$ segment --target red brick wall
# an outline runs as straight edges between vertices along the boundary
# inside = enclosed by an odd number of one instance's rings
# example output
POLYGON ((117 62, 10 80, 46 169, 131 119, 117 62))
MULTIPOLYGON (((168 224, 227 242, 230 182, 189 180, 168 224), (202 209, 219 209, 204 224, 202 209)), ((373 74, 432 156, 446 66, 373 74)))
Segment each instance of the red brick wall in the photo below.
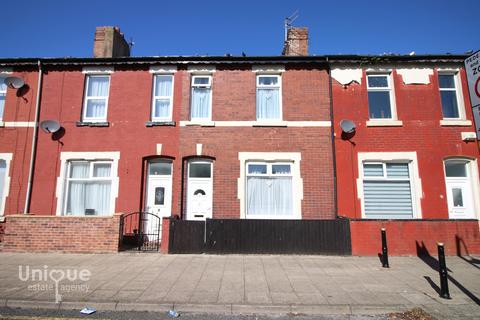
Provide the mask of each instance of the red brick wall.
MULTIPOLYGON (((365 73, 360 84, 353 83, 345 87, 333 79, 332 95, 334 110, 334 121, 337 175, 338 180, 338 209, 339 215, 355 218, 361 218, 361 208, 356 189, 356 180, 358 176, 358 165, 357 156, 359 152, 417 152, 418 168, 422 184, 423 197, 421 198, 422 218, 428 219, 435 218, 448 218, 448 213, 444 175, 443 161, 446 157, 457 156, 478 158, 478 146, 473 142, 468 143, 461 140, 461 132, 474 132, 474 126, 448 127, 442 127, 439 122, 443 118, 439 91, 437 70, 430 78, 430 85, 407 85, 403 83, 403 79, 394 70, 393 74, 395 90, 395 96, 398 119, 403 121, 403 127, 366 127, 366 122, 369 118, 368 113, 368 102, 365 73), (349 119, 354 121, 357 126, 356 135, 350 140, 354 143, 340 139, 342 132, 338 123, 343 119, 349 119)), ((461 70, 462 85, 467 119, 473 121, 471 107, 469 102, 465 72, 461 70)))
POLYGON ((6 226, 5 222, 0 222, 0 244, 2 244, 4 240, 5 224, 6 226))
MULTIPOLYGON (((333 193, 333 165, 331 141, 331 129, 327 127, 214 127, 187 126, 180 129, 180 148, 179 153, 182 158, 196 155, 196 144, 202 144, 202 155, 215 158, 213 165, 213 218, 240 218, 240 201, 237 196, 240 170, 239 152, 301 152, 300 167, 304 193, 302 204, 302 219, 335 219, 333 193)), ((330 104, 328 88, 328 75, 325 70, 302 67, 288 68, 282 75, 282 106, 283 120, 292 121, 330 121, 330 104)), ((212 95, 212 121, 256 121, 256 75, 249 66, 226 68, 219 66, 213 74, 212 95)), ((190 76, 185 72, 182 85, 184 98, 181 107, 181 120, 190 120, 190 76)), ((183 205, 183 212, 185 215, 187 205, 183 205)), ((185 180, 183 188, 187 188, 185 180)))
POLYGON ((3 252, 53 252, 92 253, 117 252, 119 244, 119 214, 112 217, 69 217, 47 216, 19 215, 12 215, 7 217, 7 222, 5 231, 3 252))
POLYGON ((162 221, 161 241, 160 246, 160 252, 165 254, 168 253, 169 249, 169 245, 170 225, 170 218, 163 218, 162 221))
POLYGON ((433 255, 437 255, 437 242, 444 243, 446 255, 465 255, 480 254, 480 242, 479 221, 473 221, 448 220, 444 221, 414 221, 362 220, 350 222, 352 249, 352 255, 376 255, 382 251, 381 236, 381 228, 386 228, 388 251, 389 255, 415 255, 424 253, 426 249, 429 254, 433 255))
MULTIPOLYGON (((0 153, 12 153, 13 157, 10 163, 10 169, 9 174, 11 178, 9 194, 6 199, 4 212, 6 215, 19 213, 23 212, 24 207, 28 176, 28 171, 30 160, 32 139, 34 127, 0 127, 0 153)), ((25 86, 19 91, 15 89, 8 88, 7 91, 3 118, 2 122, 21 122, 34 121, 35 117, 35 106, 37 93, 38 73, 35 69, 24 69, 22 70, 16 70, 8 76, 21 77, 25 82, 25 86), (17 93, 24 93, 18 97, 17 93)))
MULTIPOLYGON (((60 143, 52 140, 50 135, 43 132, 39 133, 37 157, 30 212, 43 215, 55 215, 57 207, 56 184, 57 177, 61 175, 60 170, 60 152, 101 152, 120 151, 120 157, 118 170, 119 184, 119 193, 115 205, 115 212, 130 212, 142 210, 142 191, 144 183, 142 179, 142 161, 144 157, 156 155, 156 144, 162 144, 162 155, 175 158, 174 164, 172 202, 172 213, 179 213, 178 200, 181 170, 180 162, 177 163, 178 155, 178 126, 158 127, 146 127, 144 123, 150 120, 153 75, 147 69, 127 70, 116 68, 111 77, 107 120, 111 126, 98 128, 90 127, 77 127, 76 122, 81 120, 85 76, 80 69, 64 70, 50 70, 44 79, 41 120, 50 119, 57 119, 65 129, 65 134, 60 143)), ((174 77, 174 106, 181 104, 181 74, 174 77)), ((178 108, 174 108, 173 120, 178 122, 179 118, 178 108)))

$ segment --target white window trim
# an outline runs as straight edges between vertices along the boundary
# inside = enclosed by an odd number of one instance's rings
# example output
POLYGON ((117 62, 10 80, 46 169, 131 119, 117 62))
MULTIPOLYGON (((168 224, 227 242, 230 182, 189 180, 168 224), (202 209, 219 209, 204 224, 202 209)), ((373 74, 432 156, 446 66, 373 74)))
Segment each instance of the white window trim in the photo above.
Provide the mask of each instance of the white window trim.
POLYGON ((240 202, 240 219, 275 219, 270 216, 263 216, 247 217, 246 214, 246 163, 257 162, 282 162, 291 164, 292 187, 293 199, 293 215, 289 217, 281 217, 281 219, 287 219, 298 220, 302 218, 301 211, 301 202, 303 198, 303 181, 300 168, 301 154, 300 152, 239 152, 240 170, 240 174, 237 180, 237 197, 240 202))
POLYGON ((205 65, 194 65, 192 66, 188 66, 187 68, 187 72, 202 75, 210 75, 215 72, 216 72, 216 68, 215 66, 205 65))
MULTIPOLYGON (((448 122, 456 123, 461 122, 465 123, 466 121, 470 122, 470 126, 472 121, 466 120, 465 104, 464 101, 462 84, 461 78, 459 70, 451 69, 437 69, 438 76, 443 75, 452 75, 454 78, 456 98, 457 100, 457 105, 459 116, 458 118, 445 118, 445 116, 441 122, 441 125, 448 126, 448 122)), ((439 96, 442 91, 452 91, 454 90, 442 89, 439 84, 439 96)), ((443 107, 444 106, 440 105, 442 109, 442 118, 443 116, 443 107)), ((440 98, 440 103, 442 103, 441 100, 441 95, 440 98)))
POLYGON ((174 84, 174 74, 168 73, 155 73, 152 78, 153 78, 152 102, 151 111, 151 121, 156 122, 167 121, 171 121, 173 116, 173 106, 174 84), (172 83, 171 90, 171 94, 169 97, 167 96, 156 96, 156 83, 155 83, 157 76, 170 76, 171 78, 172 83), (155 103, 157 99, 165 99, 166 101, 167 97, 169 99, 170 103, 170 109, 169 116, 167 117, 154 117, 155 111, 155 103))
POLYGON ((94 67, 83 67, 82 72, 82 73, 87 74, 110 74, 114 73, 114 67, 100 67, 96 66, 94 67))
MULTIPOLYGON (((5 97, 4 102, 6 102, 6 98, 8 89, 5 85, 5 89, 4 91, 0 90, 0 96, 1 96, 5 97)), ((0 114, 0 123, 3 123, 3 117, 5 110, 5 106, 4 104, 4 109, 2 114, 0 114)), ((0 81, 3 81, 4 79, 4 75, 7 75, 5 74, 0 72, 0 81)))
POLYGON ((392 126, 399 125, 398 122, 395 93, 395 89, 393 73, 391 70, 385 69, 375 69, 377 70, 368 69, 366 72, 366 76, 367 98, 368 100, 368 91, 374 91, 383 92, 389 90, 391 113, 391 118, 370 118, 370 107, 368 103, 368 115, 369 119, 367 122, 367 126, 375 126, 376 121, 380 124, 376 126, 386 126, 383 124, 391 120, 392 126), (368 82, 368 76, 385 76, 387 77, 389 88, 370 88, 368 82))
MULTIPOLYGON (((257 124, 261 126, 268 126, 269 123, 276 124, 279 126, 284 126, 283 121, 283 111, 282 78, 282 74, 265 73, 261 73, 256 75, 256 99, 258 96, 258 89, 278 88, 279 92, 279 111, 280 117, 275 119, 267 119, 263 118, 259 119, 256 119, 257 124), (259 85, 259 77, 274 77, 278 78, 278 85, 259 85)), ((256 104, 256 113, 258 107, 256 104)))
POLYGON ((212 121, 212 115, 213 93, 213 78, 212 74, 201 74, 195 73, 197 74, 192 74, 191 78, 190 91, 190 122, 193 124, 203 125, 207 126, 214 126, 214 123, 211 125, 212 121), (193 95, 194 88, 201 88, 210 88, 209 111, 208 117, 204 118, 192 118, 193 95), (209 77, 209 85, 194 85, 194 79, 199 77, 202 78, 209 77))
POLYGON ((3 222, 5 218, 4 219, 5 209, 6 199, 9 195, 10 187, 10 183, 11 179, 10 174, 10 164, 13 157, 13 153, 0 153, 0 159, 5 161, 6 162, 5 175, 5 179, 4 184, 3 193, 0 197, 0 222, 3 222))
POLYGON ((175 66, 158 65, 156 66, 152 66, 149 68, 149 72, 155 74, 157 73, 162 74, 169 74, 176 73, 177 71, 177 67, 175 66))
POLYGON ((87 74, 86 76, 84 94, 84 102, 82 114, 82 122, 106 122, 108 117, 108 109, 110 90, 111 81, 111 77, 109 74, 103 73, 99 73, 97 74, 87 74), (89 82, 91 77, 105 77, 106 75, 109 79, 108 90, 108 94, 106 97, 102 96, 94 96, 88 97, 87 95, 89 82), (105 116, 101 118, 99 117, 86 117, 88 100, 92 100, 93 99, 105 99, 105 116))
POLYGON ((180 121, 180 127, 197 125, 206 126, 229 127, 331 127, 331 121, 277 121, 273 122, 251 121, 211 121, 207 122, 187 121, 180 121))
POLYGON ((65 185, 68 174, 68 162, 76 160, 99 161, 104 160, 111 161, 112 165, 111 169, 111 173, 112 187, 111 185, 110 215, 115 214, 115 202, 118 195, 119 184, 118 169, 118 164, 120 157, 120 152, 61 152, 60 157, 61 163, 60 170, 60 174, 58 178, 57 176, 56 192, 57 201, 56 216, 63 216, 64 206, 66 195, 65 190, 66 192, 65 185))
POLYGON ((252 72, 259 74, 280 74, 284 72, 285 72, 285 66, 281 65, 253 65, 252 68, 252 72))
POLYGON ((411 184, 412 202, 413 214, 412 219, 422 219, 421 199, 423 198, 422 183, 419 173, 418 166, 417 156, 416 152, 365 152, 363 153, 358 153, 358 167, 357 190, 358 199, 360 199, 361 205, 361 215, 363 219, 368 219, 365 214, 365 210, 363 188, 363 182, 364 178, 363 165, 364 162, 398 162, 409 162, 409 171, 411 175, 411 184))
MULTIPOLYGON (((458 156, 459 157, 448 157, 443 160, 443 167, 444 173, 445 189, 447 186, 447 179, 445 170, 445 163, 448 161, 461 161, 466 162, 467 168, 467 175, 469 174, 471 186, 473 204, 473 208, 475 215, 475 219, 480 219, 480 180, 479 176, 478 163, 477 159, 470 158, 458 156)), ((445 195, 445 201, 447 201, 447 211, 449 211, 448 204, 447 195, 445 195)), ((450 213, 448 213, 449 217, 450 219, 450 213)), ((449 179, 455 179, 454 177, 449 179)), ((445 191, 448 192, 448 190, 445 191)))

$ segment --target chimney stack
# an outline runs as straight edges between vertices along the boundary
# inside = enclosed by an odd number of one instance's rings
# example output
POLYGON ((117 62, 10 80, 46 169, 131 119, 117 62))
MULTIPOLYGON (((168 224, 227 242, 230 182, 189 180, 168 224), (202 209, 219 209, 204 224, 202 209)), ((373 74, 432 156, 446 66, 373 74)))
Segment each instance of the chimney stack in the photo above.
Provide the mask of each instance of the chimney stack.
POLYGON ((108 26, 104 26, 102 27, 97 27, 96 29, 94 41, 94 48, 93 52, 95 58, 127 57, 130 56, 130 49, 129 45, 125 39, 123 34, 118 27, 108 26))
POLYGON ((289 56, 308 56, 308 28, 304 27, 293 27, 288 29, 287 34, 287 38, 284 44, 284 49, 283 47, 282 55, 289 56))

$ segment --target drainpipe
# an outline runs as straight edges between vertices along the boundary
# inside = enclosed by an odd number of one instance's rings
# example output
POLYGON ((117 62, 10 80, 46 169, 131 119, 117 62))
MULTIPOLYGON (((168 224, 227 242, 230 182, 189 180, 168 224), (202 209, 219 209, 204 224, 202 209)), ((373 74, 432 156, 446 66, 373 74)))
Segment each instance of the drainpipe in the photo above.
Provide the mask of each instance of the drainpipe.
POLYGON ((38 68, 39 72, 38 76, 37 91, 35 111, 34 131, 32 141, 31 157, 30 162, 28 180, 26 196, 25 204, 24 209, 24 214, 29 214, 31 196, 35 159, 37 146, 38 126, 40 111, 40 101, 42 84, 42 80, 43 72, 41 62, 42 61, 38 60, 38 68))
POLYGON ((329 86, 330 109, 331 130, 332 148, 333 171, 334 187, 333 185, 334 191, 334 210, 336 218, 338 218, 337 187, 337 179, 336 158, 335 137, 335 133, 334 131, 335 127, 333 107, 333 96, 332 85, 331 68, 330 63, 328 57, 326 57, 327 64, 328 64, 329 86))

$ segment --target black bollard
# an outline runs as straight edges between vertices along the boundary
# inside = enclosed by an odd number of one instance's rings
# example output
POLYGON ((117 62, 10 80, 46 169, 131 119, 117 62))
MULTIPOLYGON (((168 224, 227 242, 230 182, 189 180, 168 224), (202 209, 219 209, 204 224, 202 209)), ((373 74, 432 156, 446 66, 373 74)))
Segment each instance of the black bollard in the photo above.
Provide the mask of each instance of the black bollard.
POLYGON ((384 268, 389 268, 388 253, 387 243, 386 234, 386 230, 385 228, 381 228, 382 247, 382 264, 384 268))
POLYGON ((449 292, 448 283, 448 275, 445 258, 444 248, 444 244, 442 243, 437 243, 438 251, 439 266, 440 284, 440 297, 446 299, 451 299, 449 292))

